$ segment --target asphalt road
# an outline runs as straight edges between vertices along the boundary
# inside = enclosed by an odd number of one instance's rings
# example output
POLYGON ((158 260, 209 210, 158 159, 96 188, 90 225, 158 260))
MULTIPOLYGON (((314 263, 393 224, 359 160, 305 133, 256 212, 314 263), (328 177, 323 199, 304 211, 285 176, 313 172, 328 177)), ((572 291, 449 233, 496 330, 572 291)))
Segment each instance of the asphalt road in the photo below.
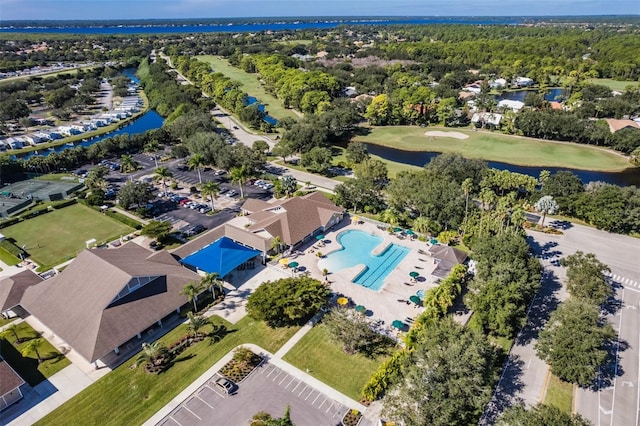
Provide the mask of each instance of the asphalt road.
POLYGON ((597 425, 638 425, 640 393, 637 388, 640 384, 639 368, 640 344, 638 333, 640 322, 640 240, 570 223, 550 220, 550 223, 563 230, 564 235, 555 235, 529 231, 529 243, 544 266, 544 276, 540 290, 531 306, 527 323, 516 340, 493 399, 487 408, 482 424, 492 424, 497 416, 512 404, 523 402, 530 407, 543 400, 547 365, 536 356, 534 348, 538 334, 559 302, 569 297, 562 283, 566 277, 565 268, 560 266, 556 261, 580 250, 586 253, 593 253, 611 269, 611 280, 616 290, 616 300, 609 304, 607 318, 619 333, 620 341, 611 349, 612 361, 603 369, 599 385, 592 389, 579 389, 576 397, 575 406, 578 412, 597 425))

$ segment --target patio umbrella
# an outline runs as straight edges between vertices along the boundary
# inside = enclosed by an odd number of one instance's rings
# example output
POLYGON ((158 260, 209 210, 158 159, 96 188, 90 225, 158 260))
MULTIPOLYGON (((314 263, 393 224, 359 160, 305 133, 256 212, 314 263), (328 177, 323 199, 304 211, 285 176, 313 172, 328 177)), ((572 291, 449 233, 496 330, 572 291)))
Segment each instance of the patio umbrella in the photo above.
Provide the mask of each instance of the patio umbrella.
POLYGON ((353 216, 352 219, 352 221, 358 222, 360 218, 357 216, 353 216))
POLYGON ((392 327, 397 328, 395 329, 402 330, 405 326, 405 325, 402 321, 398 320, 394 320, 392 323, 392 327))
POLYGON ((411 271, 409 274, 411 278, 416 278, 420 275, 419 273, 415 271, 411 271))
POLYGON ((341 297, 337 299, 337 304, 341 306, 344 306, 348 304, 348 299, 345 297, 341 297))
POLYGON ((408 235, 415 235, 415 232, 412 230, 410 229, 408 229, 404 232, 408 235))
POLYGON ((366 307, 362 305, 357 305, 355 309, 357 310, 355 311, 362 313, 366 312, 366 307))
POLYGON ((434 245, 438 243, 438 240, 436 239, 431 239, 430 242, 430 244, 434 245))
POLYGON ((397 233, 403 231, 403 229, 398 227, 394 227, 393 230, 393 232, 397 233))
POLYGON ((417 305, 421 305, 421 301, 419 297, 416 295, 411 295, 409 299, 410 301, 417 305))
POLYGON ((289 264, 289 259, 287 258, 283 258, 279 260, 279 263, 283 265, 285 265, 289 264))
POLYGON ((324 234, 320 234, 316 236, 316 240, 323 240, 325 239, 325 235, 324 234))
POLYGON ((421 299, 425 298, 424 297, 425 290, 423 289, 421 289, 416 292, 416 296, 417 296, 421 299))
POLYGON ((297 268, 299 265, 299 263, 294 261, 294 262, 289 263, 288 266, 291 268, 297 268))

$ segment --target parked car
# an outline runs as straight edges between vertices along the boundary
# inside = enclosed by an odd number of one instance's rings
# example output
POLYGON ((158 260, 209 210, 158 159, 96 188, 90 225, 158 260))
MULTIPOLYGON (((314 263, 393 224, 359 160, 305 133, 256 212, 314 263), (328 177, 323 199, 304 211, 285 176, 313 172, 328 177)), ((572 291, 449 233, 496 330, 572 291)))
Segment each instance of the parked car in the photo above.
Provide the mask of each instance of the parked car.
POLYGON ((185 197, 184 199, 183 197, 183 199, 179 201, 180 206, 184 206, 190 201, 191 201, 190 199, 185 197))
POLYGON ((162 249, 163 245, 157 241, 155 240, 149 244, 150 248, 157 251, 158 250, 162 249))
POLYGON ((216 387, 221 391, 226 394, 231 394, 235 388, 236 384, 231 381, 223 377, 220 377, 214 382, 216 387))
POLYGON ((204 214, 205 213, 207 213, 213 210, 211 208, 210 206, 203 206, 205 207, 201 207, 199 211, 204 214))
POLYGON ((191 227, 184 233, 188 236, 191 236, 196 235, 202 232, 206 229, 203 225, 197 224, 197 225, 191 227))
POLYGON ((219 194, 223 194, 227 192, 229 189, 225 187, 220 187, 219 192, 219 194))
POLYGON ((233 197, 237 196, 238 194, 238 192, 234 190, 230 190, 226 195, 226 197, 232 198, 233 197))

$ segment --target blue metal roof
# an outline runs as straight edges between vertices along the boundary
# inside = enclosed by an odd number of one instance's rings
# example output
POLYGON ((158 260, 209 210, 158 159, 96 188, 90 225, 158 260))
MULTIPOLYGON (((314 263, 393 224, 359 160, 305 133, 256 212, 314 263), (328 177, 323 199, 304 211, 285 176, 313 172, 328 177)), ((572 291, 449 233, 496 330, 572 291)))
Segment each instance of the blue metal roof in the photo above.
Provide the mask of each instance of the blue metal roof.
POLYGON ((194 253, 182 259, 180 263, 197 268, 208 273, 217 273, 222 278, 238 266, 260 254, 260 251, 241 245, 226 237, 223 237, 206 246, 194 253))

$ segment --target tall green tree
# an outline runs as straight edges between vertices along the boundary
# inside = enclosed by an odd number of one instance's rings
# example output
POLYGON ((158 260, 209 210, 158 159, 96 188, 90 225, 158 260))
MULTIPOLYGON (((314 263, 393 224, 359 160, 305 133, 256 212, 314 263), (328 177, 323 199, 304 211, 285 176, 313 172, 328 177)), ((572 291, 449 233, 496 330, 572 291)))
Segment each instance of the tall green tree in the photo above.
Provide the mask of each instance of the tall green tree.
POLYGON ((598 260, 594 253, 590 253, 586 254, 581 251, 577 252, 561 260, 561 264, 567 268, 567 279, 566 283, 568 291, 573 298, 598 306, 602 305, 613 293, 613 290, 606 280, 605 272, 610 272, 609 267, 598 260))
POLYGON ((230 170, 230 175, 232 182, 238 183, 241 193, 241 198, 244 198, 244 182, 248 179, 249 175, 247 169, 243 166, 239 167, 235 167, 230 170))
POLYGON ((536 348, 536 352, 539 357, 550 365, 551 372, 562 380, 582 386, 590 386, 596 378, 600 367, 604 364, 608 356, 606 348, 615 338, 615 332, 609 323, 601 320, 598 307, 578 301, 569 299, 561 304, 559 308, 553 312, 544 329, 540 332, 536 348))
POLYGON ((188 161, 188 165, 189 169, 193 170, 197 170, 200 185, 201 183, 202 185, 202 180, 201 171, 203 167, 205 164, 205 159, 203 155, 198 153, 195 153, 190 157, 188 161))
POLYGON ((502 426, 540 425, 551 426, 592 426, 592 423, 587 420, 579 414, 573 414, 565 412, 556 407, 551 405, 538 404, 530 409, 526 409, 523 405, 518 405, 508 408, 504 413, 497 421, 496 426, 502 426))
POLYGON ((194 282, 189 282, 180 290, 180 294, 185 295, 189 302, 193 304, 194 312, 197 312, 197 299, 198 295, 202 292, 202 287, 200 283, 194 282))
POLYGON ((187 327, 190 333, 195 337, 200 337, 199 330, 205 326, 211 324, 210 320, 202 315, 195 315, 191 312, 187 313, 188 318, 188 322, 187 327))
POLYGON ((215 211, 214 200, 219 190, 219 185, 212 181, 207 181, 201 185, 201 193, 204 197, 209 199, 212 211, 215 211))
POLYGON ((28 341, 23 347, 21 351, 21 354, 26 357, 32 354, 35 354, 39 363, 43 363, 43 360, 39 350, 42 346, 44 344, 44 340, 41 338, 36 338, 28 341))
POLYGON ((129 173, 134 171, 138 169, 138 164, 131 155, 125 154, 124 153, 121 157, 121 169, 122 173, 129 173))
POLYGON ((166 195, 166 181, 173 176, 173 174, 167 167, 163 166, 155 169, 154 172, 156 179, 160 180, 163 188, 163 191, 166 195))
POLYGON ((168 349, 159 341, 151 343, 143 342, 142 345, 142 351, 136 359, 134 365, 137 367, 141 365, 154 364, 158 360, 168 355, 168 349))
POLYGON ((535 204, 535 210, 542 214, 542 217, 540 221, 541 226, 544 226, 545 219, 547 214, 552 214, 556 213, 558 209, 558 205, 555 201, 552 196, 548 195, 540 198, 535 204))

